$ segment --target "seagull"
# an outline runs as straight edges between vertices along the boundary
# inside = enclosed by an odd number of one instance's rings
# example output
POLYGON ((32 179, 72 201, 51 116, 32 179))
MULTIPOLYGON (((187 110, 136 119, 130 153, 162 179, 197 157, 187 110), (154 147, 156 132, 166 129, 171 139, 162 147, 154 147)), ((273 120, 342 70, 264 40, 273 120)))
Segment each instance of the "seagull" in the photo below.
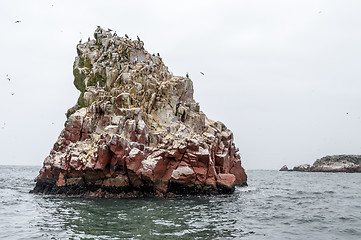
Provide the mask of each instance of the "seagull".
POLYGON ((186 78, 189 78, 188 71, 186 74, 186 78))
POLYGON ((139 36, 137 36, 137 39, 140 43, 140 39, 139 36))
POLYGON ((203 75, 205 74, 203 72, 199 72, 203 75))
POLYGON ((129 38, 127 34, 126 33, 125 36, 128 40, 129 38))
POLYGON ((22 21, 18 20, 16 21, 14 22, 16 23, 20 23, 22 21))

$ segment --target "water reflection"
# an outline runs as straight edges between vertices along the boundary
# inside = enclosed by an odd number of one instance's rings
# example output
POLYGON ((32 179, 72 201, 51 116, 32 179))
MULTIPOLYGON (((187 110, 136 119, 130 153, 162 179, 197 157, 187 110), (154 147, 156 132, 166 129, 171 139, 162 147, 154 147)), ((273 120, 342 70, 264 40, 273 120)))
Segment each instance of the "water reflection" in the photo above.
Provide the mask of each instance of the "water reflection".
POLYGON ((168 239, 200 239, 229 238, 240 237, 243 233, 239 219, 240 208, 232 210, 229 205, 234 201, 238 202, 237 195, 232 196, 191 197, 176 199, 82 199, 51 197, 44 197, 43 201, 39 202, 40 208, 47 209, 48 213, 51 217, 47 223, 39 225, 42 231, 53 229, 50 231, 59 233, 60 229, 74 236, 82 236, 86 238, 109 239, 122 239, 126 238, 139 239, 158 239, 161 237, 168 239))

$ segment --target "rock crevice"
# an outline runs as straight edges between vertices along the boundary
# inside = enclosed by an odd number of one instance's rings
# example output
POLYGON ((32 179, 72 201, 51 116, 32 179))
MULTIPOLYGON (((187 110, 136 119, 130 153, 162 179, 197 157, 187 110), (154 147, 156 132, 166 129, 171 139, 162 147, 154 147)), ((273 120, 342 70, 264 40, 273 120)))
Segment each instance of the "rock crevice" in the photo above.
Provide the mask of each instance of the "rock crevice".
POLYGON ((80 92, 77 104, 68 110, 65 126, 49 155, 45 160, 42 168, 36 179, 36 185, 33 192, 55 194, 80 195, 99 197, 166 196, 174 194, 189 194, 222 193, 234 191, 235 185, 246 185, 247 177, 241 164, 240 156, 233 140, 233 134, 222 122, 215 122, 207 118, 193 98, 193 83, 188 77, 172 76, 159 55, 151 54, 144 50, 144 45, 142 41, 119 37, 101 28, 97 28, 94 33, 95 39, 77 45, 77 56, 73 64, 74 84, 80 92))

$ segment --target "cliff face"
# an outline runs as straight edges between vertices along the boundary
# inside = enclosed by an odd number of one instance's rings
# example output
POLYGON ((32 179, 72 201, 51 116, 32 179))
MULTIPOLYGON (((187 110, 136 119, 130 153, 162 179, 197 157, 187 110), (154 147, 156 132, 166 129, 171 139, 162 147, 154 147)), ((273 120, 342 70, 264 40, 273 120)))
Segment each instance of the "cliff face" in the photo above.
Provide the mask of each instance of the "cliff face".
POLYGON ((36 179, 36 186, 33 191, 54 194, 59 194, 119 197, 136 196, 166 196, 172 194, 191 194, 233 192, 235 184, 246 185, 247 177, 241 165, 240 155, 233 141, 233 133, 222 123, 213 121, 207 118, 193 98, 193 82, 187 77, 172 76, 159 55, 152 55, 144 50, 142 41, 119 37, 101 28, 97 28, 94 34, 95 39, 77 45, 77 56, 73 65, 74 83, 81 93, 76 105, 68 110, 65 126, 49 155, 45 160, 42 168, 36 179))
POLYGON ((361 155, 334 155, 332 156, 326 156, 322 158, 316 160, 313 165, 305 164, 299 166, 295 166, 292 170, 285 169, 284 167, 280 170, 283 171, 293 171, 316 172, 361 172, 361 155))

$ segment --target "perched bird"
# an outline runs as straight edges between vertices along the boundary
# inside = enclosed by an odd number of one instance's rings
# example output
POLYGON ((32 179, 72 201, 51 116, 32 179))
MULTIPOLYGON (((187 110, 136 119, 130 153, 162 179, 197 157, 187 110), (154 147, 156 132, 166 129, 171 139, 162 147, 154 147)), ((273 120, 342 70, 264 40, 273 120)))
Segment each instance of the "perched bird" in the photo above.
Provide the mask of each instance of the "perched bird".
POLYGON ((140 41, 139 35, 138 37, 137 35, 137 40, 140 41))
POLYGON ((16 23, 18 23, 22 22, 18 20, 16 21, 14 22, 16 23))
POLYGON ((157 53, 157 56, 160 57, 160 55, 161 54, 157 53))
POLYGON ((199 72, 203 75, 205 74, 203 72, 199 72))
POLYGON ((117 36, 116 31, 115 31, 113 35, 113 37, 117 36))
POLYGON ((127 34, 126 33, 125 36, 128 40, 129 38, 127 34))
POLYGON ((101 28, 98 24, 97 28, 101 28))
POLYGON ((88 42, 90 42, 90 37, 88 37, 88 42))
POLYGON ((189 78, 189 75, 187 71, 186 76, 186 78, 189 78))
POLYGON ((82 43, 82 39, 80 39, 79 42, 80 45, 82 43))

